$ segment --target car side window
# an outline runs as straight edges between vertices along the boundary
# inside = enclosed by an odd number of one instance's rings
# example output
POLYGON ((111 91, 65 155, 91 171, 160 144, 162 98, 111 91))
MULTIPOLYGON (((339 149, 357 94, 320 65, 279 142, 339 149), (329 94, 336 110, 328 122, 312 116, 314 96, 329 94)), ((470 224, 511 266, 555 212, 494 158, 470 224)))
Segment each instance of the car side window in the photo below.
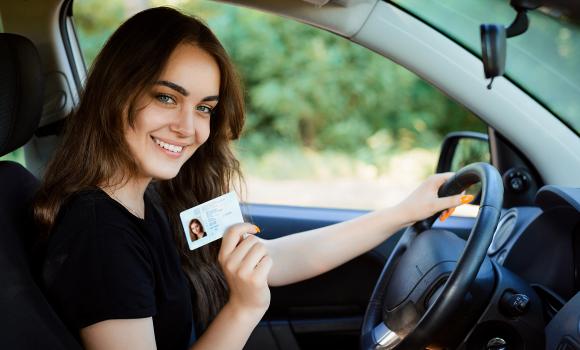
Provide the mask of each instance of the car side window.
MULTIPOLYGON (((463 130, 486 132, 486 125, 469 111, 406 69, 372 52, 335 35, 289 20, 251 10, 207 2, 179 1, 180 10, 195 14, 207 21, 233 59, 242 77, 246 91, 247 115, 244 135, 234 146, 243 169, 247 186, 242 196, 249 202, 272 204, 360 209, 373 209, 397 204, 423 180, 435 171, 440 145, 447 132, 463 130)), ((88 67, 110 33, 126 18, 140 9, 125 8, 118 4, 90 0, 75 3, 74 14, 81 47, 88 67)))
POLYGON ((0 156, 0 161, 13 161, 18 163, 24 166, 26 166, 26 165, 23 148, 20 148, 16 150, 1 157, 0 156))

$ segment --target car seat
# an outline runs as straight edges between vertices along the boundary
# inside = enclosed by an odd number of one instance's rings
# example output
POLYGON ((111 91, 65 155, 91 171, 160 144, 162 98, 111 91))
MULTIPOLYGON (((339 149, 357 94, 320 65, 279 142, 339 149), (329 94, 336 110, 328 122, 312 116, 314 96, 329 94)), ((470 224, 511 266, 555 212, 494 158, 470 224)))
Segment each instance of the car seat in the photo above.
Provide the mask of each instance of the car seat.
MULTIPOLYGON (((9 161, 0 161, 0 349, 81 349, 80 345, 59 319, 45 298, 33 277, 33 267, 32 244, 36 237, 30 204, 39 183, 37 179, 20 164, 9 161)), ((31 41, 17 34, 0 33, 0 156, 6 155, 26 143, 32 136, 38 125, 42 110, 43 96, 43 76, 38 52, 31 41)))

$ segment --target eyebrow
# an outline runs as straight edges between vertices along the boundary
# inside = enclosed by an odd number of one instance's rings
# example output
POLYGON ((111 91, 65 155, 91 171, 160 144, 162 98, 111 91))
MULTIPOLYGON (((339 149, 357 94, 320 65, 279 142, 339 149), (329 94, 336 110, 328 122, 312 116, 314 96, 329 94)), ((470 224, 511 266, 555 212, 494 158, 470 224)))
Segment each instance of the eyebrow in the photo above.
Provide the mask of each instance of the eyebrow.
MULTIPOLYGON (((168 81, 164 80, 160 80, 155 83, 155 84, 162 85, 170 88, 176 91, 182 95, 184 96, 188 96, 189 92, 183 87, 175 83, 168 81)), ((212 96, 207 96, 202 99, 202 102, 214 101, 218 101, 219 100, 219 96, 215 95, 210 95, 212 96)))
POLYGON ((219 101, 219 96, 215 95, 211 95, 213 96, 208 96, 203 98, 202 101, 202 102, 215 101, 219 101))
POLYGON ((188 96, 190 94, 189 93, 186 89, 179 85, 169 81, 163 80, 159 80, 161 81, 157 81, 156 84, 165 86, 170 88, 178 92, 184 96, 188 96))

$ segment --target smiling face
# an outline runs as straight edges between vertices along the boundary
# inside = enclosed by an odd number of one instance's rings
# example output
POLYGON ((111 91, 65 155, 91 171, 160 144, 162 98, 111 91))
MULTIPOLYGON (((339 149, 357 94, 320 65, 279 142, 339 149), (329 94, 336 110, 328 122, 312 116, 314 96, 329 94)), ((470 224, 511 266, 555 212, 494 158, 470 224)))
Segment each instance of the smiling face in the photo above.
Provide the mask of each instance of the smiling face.
POLYGON ((219 67, 213 58, 203 50, 191 44, 181 44, 174 50, 166 64, 157 82, 137 99, 137 108, 133 125, 125 127, 125 137, 130 150, 138 165, 138 178, 167 180, 175 177, 182 166, 209 137, 211 114, 218 102, 220 75, 219 67))

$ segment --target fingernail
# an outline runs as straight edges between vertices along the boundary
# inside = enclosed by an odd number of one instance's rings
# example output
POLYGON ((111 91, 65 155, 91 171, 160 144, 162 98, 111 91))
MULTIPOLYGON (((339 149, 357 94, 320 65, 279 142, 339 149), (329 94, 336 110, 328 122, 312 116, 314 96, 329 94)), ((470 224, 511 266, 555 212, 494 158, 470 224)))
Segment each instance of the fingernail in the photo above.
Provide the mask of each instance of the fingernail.
POLYGON ((441 222, 445 221, 449 216, 451 216, 455 209, 454 207, 446 210, 441 214, 439 219, 440 219, 441 222))
POLYGON ((261 232, 260 228, 256 225, 254 225, 254 226, 256 233, 256 234, 261 232))
POLYGON ((472 195, 465 195, 461 196, 460 200, 462 204, 466 204, 471 202, 472 200, 473 202, 474 196, 472 195))

